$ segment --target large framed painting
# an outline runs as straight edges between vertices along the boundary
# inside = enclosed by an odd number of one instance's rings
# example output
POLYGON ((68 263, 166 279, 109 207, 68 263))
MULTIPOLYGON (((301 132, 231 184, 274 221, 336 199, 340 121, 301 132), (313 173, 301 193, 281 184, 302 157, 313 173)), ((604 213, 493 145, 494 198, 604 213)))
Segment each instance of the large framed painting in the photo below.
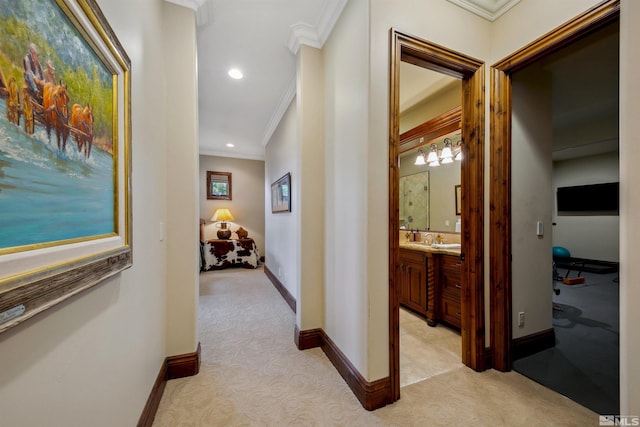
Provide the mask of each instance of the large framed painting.
POLYGON ((95 0, 0 0, 0 333, 62 301, 128 268, 132 265, 130 74, 130 61, 95 0))

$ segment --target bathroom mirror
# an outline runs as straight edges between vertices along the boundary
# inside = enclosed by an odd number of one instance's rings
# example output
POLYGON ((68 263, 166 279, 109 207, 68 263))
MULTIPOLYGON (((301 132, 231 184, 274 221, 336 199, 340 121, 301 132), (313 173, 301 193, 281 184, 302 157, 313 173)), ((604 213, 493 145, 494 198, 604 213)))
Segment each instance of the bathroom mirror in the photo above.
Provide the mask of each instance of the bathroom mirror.
MULTIPOLYGON (((456 187, 460 185, 461 161, 456 161, 438 166, 414 165, 419 149, 413 149, 401 154, 399 171, 400 177, 399 204, 400 226, 409 229, 446 231, 455 233, 455 225, 460 216, 459 209, 460 205, 456 203, 456 187)), ((441 149, 445 137, 458 142, 460 130, 431 141, 441 149)))

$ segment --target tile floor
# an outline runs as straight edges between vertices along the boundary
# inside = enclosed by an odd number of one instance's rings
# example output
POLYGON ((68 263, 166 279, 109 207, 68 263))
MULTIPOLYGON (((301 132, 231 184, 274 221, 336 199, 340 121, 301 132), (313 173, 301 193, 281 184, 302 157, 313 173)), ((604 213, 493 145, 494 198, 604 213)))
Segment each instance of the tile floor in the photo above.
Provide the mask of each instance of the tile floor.
POLYGON ((461 362, 461 337, 459 331, 440 323, 435 327, 429 327, 424 319, 401 307, 400 314, 400 383, 401 387, 416 383, 440 374, 446 373, 464 366, 461 362))

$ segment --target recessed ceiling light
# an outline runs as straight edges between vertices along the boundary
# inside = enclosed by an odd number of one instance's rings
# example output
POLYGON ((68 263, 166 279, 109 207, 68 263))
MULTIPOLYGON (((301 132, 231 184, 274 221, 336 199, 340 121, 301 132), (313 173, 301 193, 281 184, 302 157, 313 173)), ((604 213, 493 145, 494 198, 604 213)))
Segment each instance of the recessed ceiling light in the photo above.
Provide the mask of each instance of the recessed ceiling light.
POLYGON ((235 145, 231 143, 227 143, 226 146, 230 148, 233 148, 234 146, 235 145))
POLYGON ((241 79, 243 78, 243 74, 242 73, 239 69, 235 68, 233 68, 228 71, 228 74, 231 78, 236 79, 241 79))

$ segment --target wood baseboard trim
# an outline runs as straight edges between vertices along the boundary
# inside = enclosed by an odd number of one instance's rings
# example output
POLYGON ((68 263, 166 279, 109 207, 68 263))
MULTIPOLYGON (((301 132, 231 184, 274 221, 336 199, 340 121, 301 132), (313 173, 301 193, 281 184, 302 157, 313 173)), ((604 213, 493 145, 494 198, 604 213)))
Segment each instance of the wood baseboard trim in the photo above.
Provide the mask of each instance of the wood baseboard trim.
POLYGON ((296 300, 286 288, 279 280, 269 269, 265 264, 264 269, 265 276, 266 275, 288 304, 293 312, 296 313, 296 300))
POLYGON ((181 355, 167 357, 161 365, 160 369, 138 422, 136 427, 151 427, 153 423, 160 402, 167 382, 170 379, 180 378, 195 375, 199 372, 201 349, 200 342, 195 352, 181 355))
POLYGON ((167 369, 167 377, 169 380, 179 378, 197 375, 199 371, 201 355, 201 346, 199 342, 197 348, 196 352, 180 355, 167 357, 166 361, 167 369))
POLYGON ((149 396, 145 405, 142 413, 137 424, 137 427, 151 427, 152 425, 161 399, 167 382, 167 369, 166 358, 162 364, 149 396))
POLYGON ((552 328, 512 340, 512 352, 513 360, 517 360, 555 346, 555 332, 553 328, 552 328))
POLYGON ((301 331, 296 324, 294 340, 298 350, 305 350, 313 348, 321 347, 324 340, 323 336, 323 332, 320 328, 308 330, 301 331))
POLYGON ((296 326, 295 335, 296 346, 301 350, 320 347, 343 378, 363 407, 370 411, 380 408, 393 402, 390 377, 383 378, 372 382, 367 381, 358 371, 326 333, 320 328, 302 331, 296 326))

